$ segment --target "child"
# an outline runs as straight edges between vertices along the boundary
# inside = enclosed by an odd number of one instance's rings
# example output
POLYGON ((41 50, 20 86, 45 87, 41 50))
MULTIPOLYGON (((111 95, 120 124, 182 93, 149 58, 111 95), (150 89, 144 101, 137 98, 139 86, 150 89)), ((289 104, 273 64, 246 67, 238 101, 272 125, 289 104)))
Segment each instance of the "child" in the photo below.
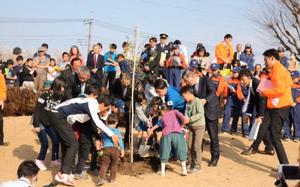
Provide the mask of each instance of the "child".
POLYGON ((7 87, 11 87, 11 88, 15 86, 15 82, 17 78, 17 74, 14 68, 13 67, 13 60, 9 59, 7 62, 7 66, 4 70, 4 73, 7 87))
POLYGON ((110 51, 106 53, 105 52, 104 59, 104 64, 105 62, 104 71, 104 86, 107 87, 108 82, 110 87, 111 87, 112 83, 116 76, 117 70, 117 68, 116 67, 120 65, 116 62, 116 56, 117 58, 115 51, 116 53, 117 45, 115 44, 111 44, 110 47, 110 51))
POLYGON ((135 121, 136 129, 138 132, 137 138, 138 136, 136 148, 138 150, 139 148, 143 137, 145 137, 144 132, 147 132, 148 128, 152 126, 151 120, 146 116, 148 112, 146 111, 148 110, 147 105, 147 101, 144 93, 139 92, 139 93, 136 94, 136 101, 135 105, 136 115, 135 121))
POLYGON ((124 155, 124 145, 122 139, 121 133, 117 127, 118 122, 118 118, 116 114, 110 114, 107 119, 107 124, 110 129, 114 132, 114 134, 119 136, 119 147, 114 146, 114 145, 110 137, 104 133, 101 133, 100 135, 102 139, 103 143, 103 154, 102 162, 99 175, 99 179, 96 185, 100 186, 104 184, 106 179, 106 175, 109 165, 111 170, 110 172, 110 176, 108 180, 111 183, 115 181, 116 179, 117 170, 118 166, 118 161, 120 156, 120 154, 122 158, 124 155), (121 154, 120 153, 121 150, 121 154))
POLYGON ((190 153, 189 156, 190 165, 189 169, 189 173, 193 173, 199 171, 201 168, 202 152, 201 147, 203 138, 205 131, 205 123, 204 108, 202 103, 200 99, 196 97, 195 97, 193 88, 189 86, 184 86, 180 91, 180 93, 184 98, 187 103, 186 108, 185 115, 189 122, 188 127, 189 127, 189 131, 188 148, 190 153))
POLYGON ((186 164, 186 142, 184 137, 183 130, 178 120, 180 120, 184 122, 184 124, 188 123, 188 121, 184 116, 183 114, 176 110, 169 110, 168 106, 166 104, 162 104, 159 108, 160 113, 161 117, 161 123, 163 128, 162 132, 162 136, 160 144, 160 154, 161 166, 161 170, 160 172, 161 176, 165 176, 165 170, 166 164, 169 160, 172 146, 176 152, 176 154, 181 162, 182 168, 182 175, 185 176, 187 175, 186 164))
POLYGON ((17 64, 13 67, 16 72, 17 77, 16 82, 16 86, 21 86, 20 81, 20 75, 22 71, 23 63, 23 58, 20 54, 18 57, 17 55, 16 62, 17 64))
POLYGON ((153 85, 156 80, 156 76, 152 74, 149 74, 146 85, 145 86, 144 92, 148 103, 150 104, 153 98, 158 96, 158 95, 155 91, 155 89, 153 85))
POLYGON ((34 69, 33 68, 33 62, 32 58, 28 58, 23 66, 23 68, 22 72, 20 76, 21 84, 23 88, 34 89, 34 78, 36 75, 36 73, 34 69))
POLYGON ((56 62, 55 59, 51 58, 50 61, 50 65, 48 66, 47 79, 45 82, 45 84, 44 88, 46 89, 51 87, 51 85, 55 78, 59 76, 60 67, 56 66, 56 62))

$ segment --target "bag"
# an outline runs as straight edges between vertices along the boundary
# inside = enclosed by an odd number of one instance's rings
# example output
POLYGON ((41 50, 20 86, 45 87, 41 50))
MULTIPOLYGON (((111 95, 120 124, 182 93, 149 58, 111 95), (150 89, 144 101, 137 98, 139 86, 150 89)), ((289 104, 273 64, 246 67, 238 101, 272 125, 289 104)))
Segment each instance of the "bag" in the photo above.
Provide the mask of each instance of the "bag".
POLYGON ((248 137, 249 140, 256 140, 260 125, 262 124, 258 123, 255 122, 252 127, 248 137))
POLYGON ((150 145, 148 145, 148 139, 144 138, 142 138, 142 141, 140 146, 138 150, 138 155, 141 157, 146 157, 148 155, 150 147, 150 145))

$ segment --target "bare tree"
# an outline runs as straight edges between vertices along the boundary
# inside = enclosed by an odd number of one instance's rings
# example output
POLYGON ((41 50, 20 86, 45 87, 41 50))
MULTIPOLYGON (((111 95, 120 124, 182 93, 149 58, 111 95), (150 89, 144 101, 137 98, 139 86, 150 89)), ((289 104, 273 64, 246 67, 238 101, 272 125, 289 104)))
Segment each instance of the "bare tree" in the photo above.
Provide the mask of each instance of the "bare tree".
POLYGON ((295 55, 298 61, 300 61, 300 0, 266 0, 261 3, 260 10, 256 10, 256 12, 262 12, 257 14, 256 15, 254 21, 265 30, 274 38, 288 51, 295 55))

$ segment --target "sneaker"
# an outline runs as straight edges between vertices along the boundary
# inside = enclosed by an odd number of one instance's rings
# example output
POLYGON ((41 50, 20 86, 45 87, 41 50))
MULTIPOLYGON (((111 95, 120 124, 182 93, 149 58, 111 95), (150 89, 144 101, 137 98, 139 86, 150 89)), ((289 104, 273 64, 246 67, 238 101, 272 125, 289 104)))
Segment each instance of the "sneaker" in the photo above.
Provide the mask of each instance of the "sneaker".
POLYGON ((157 170, 157 174, 161 176, 165 176, 165 173, 162 173, 160 169, 158 172, 157 170))
POLYGON ((35 160, 36 165, 38 166, 41 171, 43 171, 47 170, 47 166, 46 168, 44 161, 40 160, 35 160))
POLYGON ((196 166, 191 168, 188 170, 188 173, 196 173, 200 171, 199 166, 198 167, 196 166))
POLYGON ((52 161, 50 166, 53 167, 57 167, 61 166, 61 162, 59 160, 56 160, 52 161))
POLYGON ((86 172, 84 171, 83 170, 80 174, 76 173, 74 174, 74 178, 77 180, 87 180, 88 178, 88 176, 86 172))
POLYGON ((76 183, 72 177, 71 175, 64 174, 60 172, 58 172, 55 176, 54 178, 57 182, 65 184, 65 185, 74 186, 76 185, 76 183))
POLYGON ((285 137, 284 136, 283 141, 289 141, 291 139, 287 137, 285 137))
POLYGON ((103 179, 99 179, 97 183, 96 182, 96 186, 101 186, 105 184, 105 180, 103 179))
POLYGON ((294 140, 293 141, 297 143, 298 142, 300 141, 300 138, 294 138, 294 140))

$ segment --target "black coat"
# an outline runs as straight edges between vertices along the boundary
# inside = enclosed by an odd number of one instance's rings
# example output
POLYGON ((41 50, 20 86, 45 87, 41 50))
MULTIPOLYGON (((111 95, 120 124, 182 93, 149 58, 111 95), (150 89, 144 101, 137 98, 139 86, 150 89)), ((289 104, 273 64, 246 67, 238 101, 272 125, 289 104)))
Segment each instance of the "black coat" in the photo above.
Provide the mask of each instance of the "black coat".
POLYGON ((112 88, 113 86, 112 91, 112 96, 118 99, 122 99, 125 103, 125 105, 128 109, 130 107, 131 99, 131 86, 125 87, 122 85, 120 79, 118 79, 113 83, 112 88), (126 92, 124 95, 125 89, 126 87, 126 92))
POLYGON ((218 119, 219 115, 221 111, 219 98, 218 98, 216 94, 216 90, 214 84, 210 81, 208 77, 204 76, 203 77, 199 77, 199 83, 194 86, 198 86, 197 93, 195 90, 195 94, 198 98, 203 99, 204 99, 207 101, 205 105, 204 106, 205 112, 205 116, 210 120, 214 120, 218 119))
POLYGON ((60 76, 64 78, 66 81, 65 91, 65 95, 63 99, 64 100, 66 100, 74 98, 78 96, 77 83, 79 81, 77 73, 73 72, 71 68, 70 68, 63 71, 62 72, 60 76))
POLYGON ((266 109, 267 98, 259 95, 260 94, 256 91, 258 86, 260 82, 261 81, 256 78, 255 77, 252 81, 252 89, 250 93, 250 97, 249 102, 247 109, 247 113, 248 113, 252 114, 255 108, 259 117, 260 116, 263 117, 266 109))
MULTIPOLYGON (((87 89, 89 86, 94 85, 98 86, 100 90, 100 86, 98 82, 95 78, 91 77, 91 78, 87 80, 85 87, 84 93, 86 93, 87 89)), ((82 85, 80 81, 79 80, 78 78, 76 81, 76 90, 74 91, 74 95, 75 94, 79 95, 81 92, 81 87, 82 85)))
POLYGON ((86 66, 91 69, 97 68, 97 70, 96 74, 93 74, 92 72, 92 77, 93 77, 97 80, 101 80, 103 77, 103 70, 102 70, 105 64, 104 63, 104 56, 100 54, 98 54, 96 66, 94 64, 94 54, 95 53, 91 52, 88 54, 86 66))

